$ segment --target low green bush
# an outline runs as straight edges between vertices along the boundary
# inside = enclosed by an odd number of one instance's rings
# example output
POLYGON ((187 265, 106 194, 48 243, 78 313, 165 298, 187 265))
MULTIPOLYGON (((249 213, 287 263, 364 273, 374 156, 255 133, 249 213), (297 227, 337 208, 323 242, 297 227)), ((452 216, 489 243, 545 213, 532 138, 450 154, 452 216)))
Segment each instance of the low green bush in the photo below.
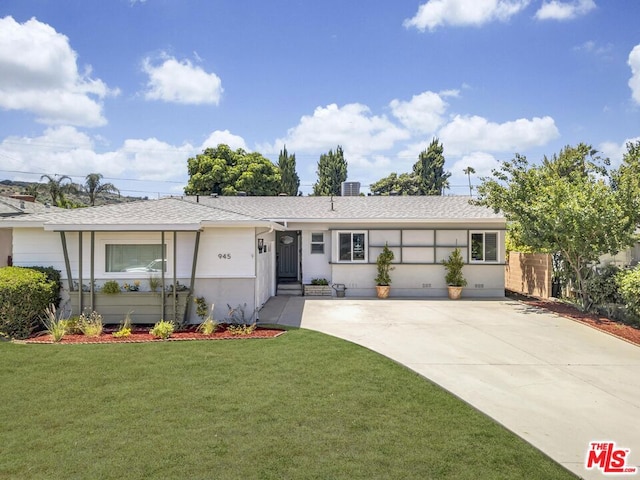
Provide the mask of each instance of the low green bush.
POLYGON ((78 327, 82 333, 86 336, 91 337, 98 337, 102 334, 103 328, 103 318, 97 311, 93 311, 89 314, 81 314, 78 321, 78 327))
POLYGON ((173 333, 175 328, 173 322, 161 320, 155 324, 150 330, 150 334, 155 337, 160 338, 164 340, 168 339, 173 333))
POLYGON ((57 294, 55 282, 48 279, 46 274, 32 269, 19 267, 5 267, 0 269, 0 333, 11 338, 22 339, 26 338, 36 329, 41 326, 40 316, 50 304, 57 294))
POLYGON ((45 267, 41 266, 29 266, 28 268, 32 270, 38 271, 45 274, 49 281, 55 282, 55 291, 50 303, 51 303, 57 308, 59 308, 61 299, 60 294, 62 287, 61 272, 52 266, 45 267))
POLYGON ((640 266, 630 270, 624 270, 618 273, 616 279, 620 294, 629 311, 637 316, 640 315, 640 266))
POLYGON ((120 286, 117 281, 113 280, 109 280, 104 283, 101 289, 101 292, 107 294, 116 294, 121 292, 121 290, 120 286))
POLYGON ((595 270, 593 276, 584 283, 584 287, 586 291, 591 304, 589 309, 596 309, 603 306, 621 303, 622 300, 619 291, 617 277, 620 272, 620 268, 611 264, 599 268, 595 270))

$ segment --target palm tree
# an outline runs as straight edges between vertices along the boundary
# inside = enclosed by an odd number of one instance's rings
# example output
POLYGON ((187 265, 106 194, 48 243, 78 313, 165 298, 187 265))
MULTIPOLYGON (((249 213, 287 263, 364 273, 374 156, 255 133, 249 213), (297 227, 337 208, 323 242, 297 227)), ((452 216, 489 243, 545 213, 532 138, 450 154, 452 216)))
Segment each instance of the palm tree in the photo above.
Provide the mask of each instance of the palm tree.
POLYGON ((119 190, 111 183, 101 183, 103 175, 99 173, 91 173, 86 176, 85 183, 82 189, 88 196, 90 205, 94 207, 97 198, 99 194, 116 193, 119 195, 119 190))
POLYGON ((57 206, 64 206, 65 202, 64 193, 77 193, 77 186, 72 181, 71 177, 64 175, 60 176, 56 175, 53 176, 46 174, 41 176, 41 180, 46 179, 48 180, 44 187, 47 192, 51 197, 52 205, 57 206), (66 179, 70 183, 63 183, 66 179))
POLYGON ((469 184, 470 196, 472 196, 472 192, 473 186, 472 188, 470 176, 471 174, 475 174, 476 172, 474 168, 470 166, 469 166, 462 171, 468 176, 469 184))

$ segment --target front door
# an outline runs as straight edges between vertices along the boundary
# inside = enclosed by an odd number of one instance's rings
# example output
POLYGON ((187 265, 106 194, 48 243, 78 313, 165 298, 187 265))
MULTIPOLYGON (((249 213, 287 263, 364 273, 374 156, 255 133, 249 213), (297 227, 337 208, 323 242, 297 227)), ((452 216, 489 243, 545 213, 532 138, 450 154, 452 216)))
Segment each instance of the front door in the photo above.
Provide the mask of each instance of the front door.
POLYGON ((278 281, 297 281, 298 277, 298 237, 297 232, 293 231, 294 232, 278 232, 277 237, 277 245, 278 281))

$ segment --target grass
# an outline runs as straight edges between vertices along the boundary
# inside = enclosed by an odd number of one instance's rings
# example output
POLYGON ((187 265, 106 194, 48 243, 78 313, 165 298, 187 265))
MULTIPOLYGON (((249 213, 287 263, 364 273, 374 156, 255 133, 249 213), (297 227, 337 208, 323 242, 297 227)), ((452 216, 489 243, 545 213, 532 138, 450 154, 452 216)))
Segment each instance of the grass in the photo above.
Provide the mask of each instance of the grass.
POLYGON ((63 479, 97 478, 226 479, 502 479, 561 479, 576 478, 547 457, 477 411, 402 366, 361 347, 311 331, 293 330, 275 340, 177 342, 141 344, 69 345, 25 345, 0 342, 0 443, 2 447, 0 478, 63 479))

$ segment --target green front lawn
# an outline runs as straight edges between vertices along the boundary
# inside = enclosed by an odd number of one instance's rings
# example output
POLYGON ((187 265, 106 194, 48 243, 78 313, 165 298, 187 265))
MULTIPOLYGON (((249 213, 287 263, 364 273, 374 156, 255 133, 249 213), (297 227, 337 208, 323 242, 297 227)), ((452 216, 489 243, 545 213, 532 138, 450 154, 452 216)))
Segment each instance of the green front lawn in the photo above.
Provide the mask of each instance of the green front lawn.
POLYGON ((411 479, 552 479, 575 478, 541 453, 470 407, 414 373, 377 354, 350 343, 311 331, 293 330, 276 339, 91 345, 29 345, 0 343, 0 478, 23 479, 151 478, 168 479, 411 479))

